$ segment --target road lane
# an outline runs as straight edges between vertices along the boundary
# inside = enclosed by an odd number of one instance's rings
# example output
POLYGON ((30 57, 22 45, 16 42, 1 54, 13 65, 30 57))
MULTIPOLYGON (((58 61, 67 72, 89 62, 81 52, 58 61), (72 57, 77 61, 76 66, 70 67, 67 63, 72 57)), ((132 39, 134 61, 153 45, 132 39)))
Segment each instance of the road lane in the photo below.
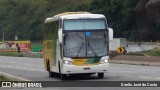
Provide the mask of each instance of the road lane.
MULTIPOLYGON (((159 81, 160 79, 160 70, 159 72, 160 67, 152 66, 142 66, 134 65, 116 64, 110 64, 110 69, 109 73, 105 73, 105 75, 104 79, 98 79, 96 74, 91 76, 77 76, 71 77, 68 79, 72 80, 91 81, 159 81)), ((43 59, 38 58, 34 58, 16 57, 8 57, 0 56, 0 71, 13 75, 19 77, 30 80, 35 81, 60 81, 60 79, 58 78, 50 78, 48 77, 48 73, 49 72, 45 71, 44 72, 43 59)))

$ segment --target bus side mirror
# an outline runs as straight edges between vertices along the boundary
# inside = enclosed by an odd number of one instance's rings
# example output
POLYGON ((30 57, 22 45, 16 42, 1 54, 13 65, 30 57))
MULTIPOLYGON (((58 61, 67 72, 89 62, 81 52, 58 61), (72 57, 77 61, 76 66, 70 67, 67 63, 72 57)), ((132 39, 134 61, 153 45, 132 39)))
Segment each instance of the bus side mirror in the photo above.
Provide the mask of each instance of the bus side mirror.
POLYGON ((63 42, 63 36, 62 29, 59 29, 58 32, 58 40, 61 45, 63 42))
POLYGON ((109 35, 109 40, 113 40, 113 29, 112 28, 108 28, 108 35, 109 33, 108 37, 109 35))

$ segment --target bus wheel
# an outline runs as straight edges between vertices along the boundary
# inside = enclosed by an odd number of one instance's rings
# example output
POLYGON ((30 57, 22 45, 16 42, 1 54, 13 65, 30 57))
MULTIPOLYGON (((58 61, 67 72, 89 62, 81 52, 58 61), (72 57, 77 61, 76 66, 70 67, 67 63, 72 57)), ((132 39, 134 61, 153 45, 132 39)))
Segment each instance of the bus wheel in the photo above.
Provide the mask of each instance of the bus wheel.
POLYGON ((98 73, 98 78, 104 78, 104 73, 98 73))
POLYGON ((54 77, 56 75, 52 72, 51 72, 49 63, 47 64, 47 68, 49 75, 49 77, 54 77))
POLYGON ((55 73, 54 73, 50 71, 49 73, 49 77, 56 77, 55 73))
POLYGON ((62 80, 66 80, 67 77, 66 74, 60 74, 61 81, 62 80))

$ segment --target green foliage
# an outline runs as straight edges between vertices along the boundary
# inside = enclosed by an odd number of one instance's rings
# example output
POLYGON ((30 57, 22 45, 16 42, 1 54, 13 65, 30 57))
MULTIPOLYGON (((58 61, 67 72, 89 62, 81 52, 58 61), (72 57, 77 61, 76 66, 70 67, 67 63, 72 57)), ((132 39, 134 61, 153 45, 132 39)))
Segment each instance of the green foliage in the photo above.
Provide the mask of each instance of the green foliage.
POLYGON ((74 6, 74 7, 72 10, 70 6, 69 9, 69 10, 76 11, 89 11, 93 13, 97 13, 104 14, 107 18, 109 27, 112 27, 114 30, 114 36, 117 37, 125 37, 129 40, 131 41, 134 40, 134 41, 138 40, 138 33, 140 21, 138 21, 139 19, 137 14, 136 16, 136 13, 134 9, 139 0, 94 0, 91 3, 77 6, 74 6))
POLYGON ((156 48, 151 50, 139 52, 133 52, 127 53, 124 55, 130 55, 143 56, 147 55, 148 56, 160 56, 160 49, 156 48))
POLYGON ((12 40, 14 39, 14 35, 18 35, 19 37, 19 39, 29 39, 31 31, 35 32, 34 33, 33 37, 31 38, 36 39, 41 39, 42 35, 41 30, 41 25, 42 25, 45 18, 46 18, 46 14, 49 7, 47 4, 49 3, 44 0, 35 0, 34 2, 31 0, 4 0, 0 1, 1 6, 0 7, 0 15, 4 18, 0 18, 1 22, 0 25, 0 29, 5 31, 6 37, 4 37, 10 40, 12 40))
POLYGON ((43 48, 43 44, 42 41, 35 41, 31 42, 31 50, 33 51, 34 48, 43 48))
MULTIPOLYGON (((5 31, 5 39, 10 40, 14 40, 14 35, 18 35, 20 40, 21 39, 42 40, 42 29, 44 20, 48 17, 54 16, 56 14, 68 11, 87 11, 92 13, 96 13, 103 14, 107 17, 108 25, 110 27, 114 29, 114 37, 124 37, 131 41, 136 41, 140 38, 139 33, 142 24, 141 21, 140 15, 138 15, 135 11, 135 7, 139 1, 140 0, 75 0, 33 0, 0 0, 0 32, 1 30, 5 31)), ((153 24, 153 27, 155 27, 155 32, 159 34, 160 26, 159 22, 157 22, 153 24)), ((2 36, 2 33, 0 33, 0 36, 2 36)), ((158 39, 160 37, 154 37, 158 39)))
POLYGON ((145 54, 151 56, 160 56, 160 49, 156 49, 158 48, 151 50, 143 52, 145 54))
POLYGON ((13 80, 9 79, 2 75, 0 75, 0 81, 11 81, 13 80))
POLYGON ((0 56, 17 56, 19 54, 16 52, 0 52, 0 56))
MULTIPOLYGON (((35 40, 42 40, 42 29, 44 21, 47 17, 50 17, 55 15, 69 10, 65 9, 71 5, 76 5, 80 4, 87 3, 91 2, 93 0, 81 0, 77 2, 74 1, 76 0, 33 0, 0 0, 0 31, 3 31, 1 30, 5 31, 5 39, 10 40, 14 40, 14 36, 17 35, 18 35, 20 40, 24 40, 28 39, 35 40)), ((0 36, 2 36, 2 33, 0 32, 0 36)), ((0 37, 1 39, 3 38, 1 37, 0 37)))

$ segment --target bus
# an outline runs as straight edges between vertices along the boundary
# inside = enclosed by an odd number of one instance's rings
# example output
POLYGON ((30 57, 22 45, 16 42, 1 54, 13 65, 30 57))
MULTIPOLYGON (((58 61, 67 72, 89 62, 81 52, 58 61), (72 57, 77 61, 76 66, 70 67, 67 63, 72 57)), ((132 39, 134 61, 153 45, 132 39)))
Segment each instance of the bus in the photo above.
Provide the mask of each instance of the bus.
POLYGON ((44 64, 45 70, 49 72, 49 77, 53 77, 58 74, 62 80, 66 79, 68 75, 79 74, 97 74, 99 79, 104 77, 104 73, 108 72, 109 68, 109 41, 113 39, 113 31, 112 29, 108 27, 107 21, 104 15, 100 14, 94 14, 87 12, 65 12, 46 19, 44 22, 43 36, 44 56, 44 64))

